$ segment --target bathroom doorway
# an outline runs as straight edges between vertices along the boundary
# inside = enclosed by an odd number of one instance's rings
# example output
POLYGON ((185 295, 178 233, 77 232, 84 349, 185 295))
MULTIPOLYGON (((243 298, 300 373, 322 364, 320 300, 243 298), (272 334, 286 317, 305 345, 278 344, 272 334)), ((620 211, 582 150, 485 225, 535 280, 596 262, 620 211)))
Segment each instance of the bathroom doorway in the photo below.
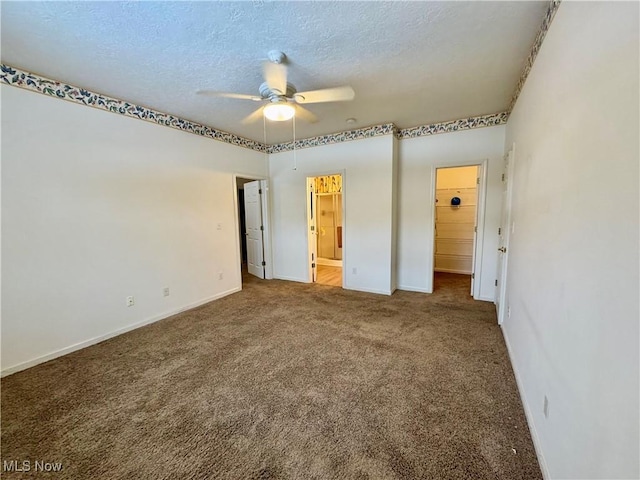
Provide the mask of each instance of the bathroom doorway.
POLYGON ((343 269, 343 200, 342 175, 337 174, 314 177, 308 177, 307 181, 308 189, 308 199, 309 255, 311 274, 311 281, 321 284, 342 287, 343 269))

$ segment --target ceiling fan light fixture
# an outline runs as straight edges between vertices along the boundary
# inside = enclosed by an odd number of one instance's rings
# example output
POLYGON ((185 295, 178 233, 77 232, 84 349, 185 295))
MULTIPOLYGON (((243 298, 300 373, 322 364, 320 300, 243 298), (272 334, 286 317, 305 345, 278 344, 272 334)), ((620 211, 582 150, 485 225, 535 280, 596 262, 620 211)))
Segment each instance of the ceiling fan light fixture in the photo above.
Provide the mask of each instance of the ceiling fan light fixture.
MULTIPOLYGON (((311 123, 317 122, 319 118, 300 104, 307 104, 349 101, 354 99, 355 93, 351 86, 346 85, 302 92, 298 92, 295 86, 287 82, 287 56, 281 51, 273 50, 268 53, 269 62, 263 62, 263 73, 264 81, 259 87, 259 96, 241 93, 225 92, 210 90, 201 90, 196 93, 216 97, 218 97, 257 101, 266 104, 260 107, 240 121, 244 126, 260 119, 281 122, 293 119, 299 119, 311 123)), ((295 121, 294 123, 294 136, 295 134, 295 121)))
POLYGON ((272 103, 265 106, 263 112, 265 117, 270 120, 275 121, 285 121, 289 120, 295 116, 295 110, 293 106, 286 103, 272 103))

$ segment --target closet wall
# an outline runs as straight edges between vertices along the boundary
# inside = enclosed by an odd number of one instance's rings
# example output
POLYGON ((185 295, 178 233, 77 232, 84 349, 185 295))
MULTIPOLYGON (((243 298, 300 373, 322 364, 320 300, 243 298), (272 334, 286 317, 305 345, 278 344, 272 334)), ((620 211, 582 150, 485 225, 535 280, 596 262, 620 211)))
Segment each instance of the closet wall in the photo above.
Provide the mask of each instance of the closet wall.
POLYGON ((478 169, 477 165, 468 167, 442 168, 437 170, 436 187, 435 271, 465 274, 471 274, 473 270, 474 231, 476 218, 477 181, 478 169), (455 196, 461 200, 459 205, 452 205, 452 200, 455 196))

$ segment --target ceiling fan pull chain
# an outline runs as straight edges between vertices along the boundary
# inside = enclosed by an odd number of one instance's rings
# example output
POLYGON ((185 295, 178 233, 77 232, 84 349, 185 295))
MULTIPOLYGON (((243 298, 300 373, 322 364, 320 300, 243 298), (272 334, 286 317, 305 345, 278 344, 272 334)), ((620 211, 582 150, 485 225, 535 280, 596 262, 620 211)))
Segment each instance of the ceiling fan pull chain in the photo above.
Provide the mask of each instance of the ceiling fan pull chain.
POLYGON ((266 163, 268 166, 268 159, 269 151, 267 143, 266 122, 266 118, 263 114, 262 119, 263 117, 263 134, 265 153, 265 157, 266 163))
POLYGON ((293 128, 293 150, 294 166, 293 170, 297 170, 297 166, 296 147, 296 117, 294 116, 292 120, 293 128))

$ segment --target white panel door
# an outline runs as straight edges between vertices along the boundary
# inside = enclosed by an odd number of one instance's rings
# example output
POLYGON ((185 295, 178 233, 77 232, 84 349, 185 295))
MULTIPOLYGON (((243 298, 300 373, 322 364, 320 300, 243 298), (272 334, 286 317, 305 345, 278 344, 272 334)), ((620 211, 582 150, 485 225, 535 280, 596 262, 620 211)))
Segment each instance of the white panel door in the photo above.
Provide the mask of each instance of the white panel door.
POLYGON ((498 257, 498 263, 496 273, 497 277, 495 302, 497 311, 498 323, 502 324, 507 313, 506 294, 507 271, 511 216, 511 204, 513 169, 514 165, 514 148, 512 148, 505 157, 504 172, 502 178, 502 210, 500 226, 498 233, 499 237, 498 248, 499 252, 498 257))
POLYGON ((308 247, 309 277, 309 281, 313 283, 317 281, 317 253, 318 249, 317 228, 318 224, 317 219, 317 198, 315 188, 315 178, 311 177, 307 177, 307 202, 308 236, 308 247))
POLYGON ((247 254, 248 272, 260 278, 265 278, 263 261, 264 257, 263 222, 262 223, 261 194, 260 181, 255 181, 244 184, 244 195, 246 226, 246 240, 247 254))

